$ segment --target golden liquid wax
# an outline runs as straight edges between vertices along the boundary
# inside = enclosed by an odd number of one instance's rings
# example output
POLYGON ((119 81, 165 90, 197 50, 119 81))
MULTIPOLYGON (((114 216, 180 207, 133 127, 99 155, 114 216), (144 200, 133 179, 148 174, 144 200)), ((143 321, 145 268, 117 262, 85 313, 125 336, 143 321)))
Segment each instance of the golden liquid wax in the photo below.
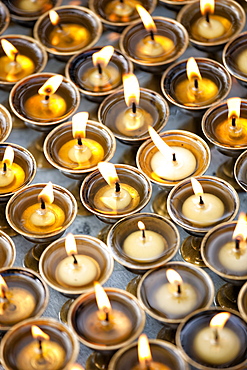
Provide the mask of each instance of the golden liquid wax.
POLYGON ((24 11, 29 13, 42 12, 42 13, 47 11, 51 9, 52 7, 52 2, 49 0, 38 0, 34 1, 30 0, 16 0, 13 2, 16 7, 24 11))
POLYGON ((236 147, 246 146, 247 142, 247 119, 243 118, 239 117, 241 118, 236 119, 236 134, 234 134, 234 129, 231 124, 231 120, 226 120, 221 122, 215 127, 215 131, 214 134, 218 141, 223 144, 236 147))
MULTIPOLYGON (((233 31, 233 27, 231 22, 226 18, 219 15, 213 14, 214 15, 210 15, 210 19, 217 21, 223 26, 224 30, 224 31, 223 35, 215 38, 215 40, 218 38, 227 38, 232 35, 233 31)), ((204 38, 198 31, 199 25, 203 18, 204 17, 201 17, 191 25, 191 32, 190 30, 191 36, 192 38, 199 41, 206 40, 208 39, 206 38, 204 38)), ((214 40, 213 37, 212 40, 214 40)))
POLYGON ((171 54, 174 50, 175 49, 175 45, 173 41, 169 38, 161 35, 155 35, 154 38, 154 42, 151 38, 149 34, 147 36, 139 41, 136 46, 135 52, 137 57, 142 60, 158 62, 166 60, 171 54))
POLYGON ((133 0, 126 0, 122 3, 121 4, 119 0, 114 0, 108 2, 104 10, 105 15, 107 20, 108 20, 112 22, 126 22, 130 21, 133 16, 134 13, 137 13, 136 9, 136 5, 141 5, 139 1, 133 0))
POLYGON ((116 127, 119 131, 122 134, 126 136, 133 137, 139 136, 144 134, 148 132, 148 126, 152 126, 154 120, 150 113, 143 109, 139 107, 138 107, 136 112, 135 114, 133 113, 131 108, 128 108, 120 113, 119 114, 116 119, 116 127))
POLYGON ((88 44, 91 39, 90 32, 84 27, 78 24, 69 24, 62 24, 62 30, 58 27, 56 25, 49 35, 49 40, 52 46, 56 49, 78 49, 82 48, 88 44))
POLYGON ((71 140, 66 143, 60 148, 58 153, 59 159, 62 165, 63 166, 72 169, 83 169, 90 168, 97 165, 99 162, 103 160, 104 156, 104 150, 102 146, 97 142, 96 141, 91 139, 85 138, 86 139, 82 139, 82 143, 90 149, 92 155, 91 155, 90 159, 84 162, 79 164, 74 162, 70 159, 68 154, 71 149, 76 146, 77 146, 77 139, 71 140))
POLYGON ((176 84, 174 89, 175 95, 178 101, 184 105, 189 106, 194 106, 207 105, 215 101, 219 91, 217 85, 211 80, 207 78, 203 78, 198 81, 199 87, 198 89, 195 89, 193 83, 186 79, 176 84))
MULTIPOLYGON (((18 189, 22 186, 25 180, 26 176, 24 171, 18 164, 14 163, 13 163, 10 169, 13 171, 14 175, 14 180, 9 185, 2 187, 0 185, 0 194, 8 193, 13 192, 18 189)), ((3 168, 3 162, 0 162, 0 168, 3 168)))
POLYGON ((14 82, 18 81, 27 76, 32 74, 35 70, 35 66, 33 61, 28 57, 24 55, 18 55, 16 61, 17 62, 12 61, 6 56, 2 56, 0 59, 0 80, 10 82, 14 82))
POLYGON ((118 69, 115 68, 115 66, 109 65, 108 66, 104 68, 101 76, 98 72, 98 69, 94 67, 93 68, 89 68, 84 74, 80 76, 80 79, 85 89, 95 92, 108 91, 120 85, 122 77, 118 69))
POLYGON ((24 104, 24 108, 26 112, 30 117, 38 119, 49 119, 62 117, 66 112, 67 106, 66 102, 60 95, 56 94, 54 94, 50 96, 48 101, 46 101, 44 96, 42 95, 37 94, 33 96, 29 98, 28 98, 24 104))

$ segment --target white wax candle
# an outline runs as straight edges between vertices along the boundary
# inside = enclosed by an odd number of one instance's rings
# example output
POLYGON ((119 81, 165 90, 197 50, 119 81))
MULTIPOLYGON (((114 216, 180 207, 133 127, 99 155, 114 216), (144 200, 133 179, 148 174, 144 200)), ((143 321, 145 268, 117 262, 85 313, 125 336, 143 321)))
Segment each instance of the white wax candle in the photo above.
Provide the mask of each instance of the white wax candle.
POLYGON ((204 227, 212 224, 220 220, 224 213, 224 205, 222 201, 216 196, 212 194, 208 193, 203 193, 202 197, 204 204, 200 204, 199 196, 195 195, 188 197, 185 201, 182 207, 182 214, 193 224, 204 227))
POLYGON ((1 171, 0 174, 0 187, 4 187, 9 185, 14 181, 15 177, 14 171, 10 170, 12 169, 8 169, 5 171, 1 171))
POLYGON ((209 21, 208 23, 204 17, 203 17, 198 20, 197 25, 197 31, 199 35, 207 39, 212 39, 220 37, 225 34, 225 29, 223 25, 220 21, 216 19, 211 16, 209 21))
POLYGON ((196 167, 196 159, 192 152, 185 148, 174 146, 170 147, 175 155, 176 159, 174 162, 171 157, 166 157, 159 151, 155 153, 151 160, 150 164, 153 171, 156 175, 164 179, 175 181, 183 179, 191 175, 195 171, 196 167))
MULTIPOLYGON (((77 163, 82 163, 87 161, 91 158, 92 154, 91 150, 87 147, 89 146, 82 144, 84 145, 78 145, 74 146, 69 150, 68 155, 69 159, 74 162, 77 163)), ((86 141, 86 139, 83 139, 83 141, 86 141)))
POLYGON ((116 192, 114 187, 106 189, 100 198, 100 199, 104 205, 112 210, 122 210, 129 206, 129 203, 130 205, 132 199, 129 193, 126 189, 121 188, 121 183, 120 186, 121 190, 118 192, 116 192))
POLYGON ((133 260, 145 263, 146 262, 151 262, 159 258, 162 254, 167 246, 167 244, 165 240, 162 236, 157 233, 150 230, 145 230, 145 238, 142 237, 142 231, 136 231, 127 236, 123 244, 123 251, 133 260))
POLYGON ((205 327, 198 332, 193 342, 193 347, 196 354, 201 360, 209 364, 216 365, 221 365, 234 360, 237 356, 241 348, 240 338, 234 333, 232 329, 225 327, 218 331, 219 337, 217 341, 215 339, 214 329, 209 327, 205 327))
POLYGON ((77 259, 77 264, 74 263, 74 258, 71 256, 69 256, 60 261, 57 267, 56 272, 56 280, 63 285, 74 287, 84 286, 98 279, 100 271, 99 265, 94 259, 89 256, 83 255, 75 255, 76 261, 77 259))
POLYGON ((56 220, 56 216, 55 215, 51 210, 47 209, 39 209, 37 210, 31 214, 30 219, 31 223, 35 226, 42 227, 50 226, 54 224, 56 220))
POLYGON ((221 264, 223 266, 230 271, 241 272, 247 271, 247 246, 245 242, 241 242, 239 250, 236 250, 236 245, 234 241, 232 241, 227 243, 220 248, 218 257, 221 264))

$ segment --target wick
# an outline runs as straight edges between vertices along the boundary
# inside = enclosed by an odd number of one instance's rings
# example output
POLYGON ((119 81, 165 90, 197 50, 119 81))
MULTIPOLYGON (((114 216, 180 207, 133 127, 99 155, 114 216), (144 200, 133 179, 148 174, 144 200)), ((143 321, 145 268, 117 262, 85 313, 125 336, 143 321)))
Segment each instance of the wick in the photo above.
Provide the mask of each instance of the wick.
POLYGON ((175 163, 176 159, 176 154, 174 152, 172 155, 172 159, 175 163))
POLYGON ((151 366, 150 362, 146 360, 146 364, 145 367, 146 369, 144 370, 151 370, 151 366))
POLYGON ((98 72, 101 76, 102 74, 102 68, 100 63, 97 63, 97 66, 98 72))
POLYGON ((73 259, 75 260, 73 262, 75 266, 76 264, 77 266, 78 262, 74 254, 72 254, 73 259))
POLYGON ((205 17, 207 23, 210 23, 209 12, 206 12, 205 17))
POLYGON ((150 36, 152 41, 155 41, 154 34, 153 30, 150 30, 150 36))
POLYGON ((194 80, 194 88, 198 90, 199 87, 198 80, 196 77, 194 80))
POLYGON ((105 316, 105 320, 103 321, 109 322, 109 311, 105 306, 104 310, 105 316))
POLYGON ((120 0, 120 3, 123 4, 124 2, 124 0, 120 0))
POLYGON ((81 146, 83 145, 81 138, 82 137, 78 137, 77 140, 78 145, 81 146))
POLYGON ((56 26, 63 32, 65 32, 61 23, 58 23, 56 26))
POLYGON ((136 114, 137 109, 136 104, 135 102, 132 102, 132 110, 133 114, 136 114))
POLYGON ((181 292, 181 284, 178 284, 177 287, 177 294, 179 294, 180 296, 181 292))
POLYGON ((120 193, 120 189, 121 190, 119 182, 116 182, 115 185, 115 193, 120 193))
POLYGON ((3 172, 6 173, 7 171, 7 165, 5 161, 3 164, 3 172))
POLYGON ((45 100, 48 101, 49 99, 49 95, 45 95, 45 100))
POLYGON ((232 122, 231 120, 232 127, 236 127, 236 117, 232 117, 232 122))
POLYGON ((46 205, 43 199, 41 198, 40 197, 41 205, 41 209, 44 210, 46 209, 46 205))
POLYGON ((238 252, 240 249, 240 239, 235 239, 235 248, 238 252))
POLYGON ((142 238, 145 239, 146 238, 145 233, 145 229, 142 229, 142 238))
POLYGON ((41 357, 43 357, 43 351, 42 344, 42 340, 38 340, 40 353, 41 357))
POLYGON ((3 298, 2 296, 3 300, 8 301, 8 298, 6 296, 6 291, 3 287, 1 290, 1 292, 3 296, 3 298))
POLYGON ((219 329, 215 328, 214 333, 214 338, 216 343, 218 343, 219 339, 219 335, 218 330, 219 329))
POLYGON ((199 202, 200 205, 204 205, 204 202, 201 195, 199 197, 200 201, 199 202))
POLYGON ((17 63, 17 58, 19 54, 19 52, 16 52, 14 56, 14 63, 17 63))

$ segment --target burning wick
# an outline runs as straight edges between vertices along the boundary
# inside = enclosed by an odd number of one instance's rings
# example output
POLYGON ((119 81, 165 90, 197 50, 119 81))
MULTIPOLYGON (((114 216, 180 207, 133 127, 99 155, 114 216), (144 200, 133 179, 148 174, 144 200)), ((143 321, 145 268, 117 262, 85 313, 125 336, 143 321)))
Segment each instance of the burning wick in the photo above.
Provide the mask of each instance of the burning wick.
POLYGON ((68 42, 73 42, 73 38, 69 36, 67 32, 64 30, 63 26, 60 21, 60 18, 56 11, 52 10, 50 10, 49 14, 50 20, 53 26, 58 27, 58 28, 63 34, 66 38, 68 42))
POLYGON ((142 232, 142 239, 146 239, 145 230, 145 224, 141 221, 138 222, 138 227, 142 232))
POLYGON ((204 202, 202 196, 200 194, 199 199, 200 199, 199 203, 200 205, 204 205, 204 202))
POLYGON ((118 195, 119 194, 121 190, 119 182, 116 182, 115 185, 115 193, 118 195))

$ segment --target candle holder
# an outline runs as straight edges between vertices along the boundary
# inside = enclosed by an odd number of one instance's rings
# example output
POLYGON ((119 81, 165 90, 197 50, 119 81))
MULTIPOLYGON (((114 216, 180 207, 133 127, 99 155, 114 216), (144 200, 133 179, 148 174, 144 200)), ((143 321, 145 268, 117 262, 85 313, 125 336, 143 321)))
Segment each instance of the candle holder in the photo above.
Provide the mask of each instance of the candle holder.
POLYGON ((1 44, 0 47, 0 62, 2 66, 2 70, 0 70, 0 83, 3 87, 8 88, 12 87, 15 83, 28 76, 33 74, 42 72, 46 65, 48 60, 48 56, 45 50, 40 43, 31 37, 15 34, 17 35, 8 35, 0 37, 0 41, 4 39, 8 41, 17 49, 19 53, 19 58, 17 55, 17 65, 19 62, 19 65, 13 73, 8 72, 11 70, 11 62, 4 51, 1 44), (9 70, 7 69, 9 64, 9 70))
POLYGON ((225 46, 222 54, 222 58, 224 65, 230 74, 235 77, 238 82, 245 87, 247 87, 247 70, 244 62, 245 58, 245 52, 246 48, 245 47, 247 39, 247 31, 232 38, 225 46))
POLYGON ((133 64, 129 61, 127 57, 119 51, 115 49, 110 61, 108 65, 109 72, 106 76, 107 78, 106 83, 103 87, 96 85, 92 82, 91 82, 90 78, 95 70, 92 60, 92 55, 97 52, 101 51, 101 47, 94 47, 94 48, 87 50, 82 53, 77 54, 70 59, 66 65, 65 69, 65 73, 66 77, 72 81, 77 87, 80 92, 85 95, 87 99, 97 102, 101 102, 105 97, 115 92, 122 87, 122 74, 133 73, 133 64))
POLYGON ((82 203, 87 210, 95 215, 104 222, 109 223, 114 223, 120 219, 138 212, 147 205, 151 197, 152 189, 150 182, 143 173, 136 168, 131 166, 116 164, 115 167, 120 181, 131 195, 131 200, 129 205, 122 210, 117 211, 111 210, 104 206, 98 206, 100 193, 99 192, 106 184, 106 183, 99 170, 94 171, 85 178, 80 189, 80 196, 82 203))
POLYGON ((64 77, 63 80, 56 94, 61 100, 61 106, 66 108, 65 109, 57 112, 56 109, 51 112, 51 117, 44 117, 42 113, 38 111, 38 105, 34 98, 37 96, 38 91, 41 87, 50 77, 55 76, 53 73, 42 73, 38 74, 32 75, 23 79, 14 86, 10 92, 9 101, 10 106, 14 114, 23 121, 29 127, 45 134, 39 137, 38 139, 29 149, 36 159, 37 165, 40 168, 50 167, 44 157, 43 150, 43 143, 47 133, 59 124, 66 120, 75 113, 79 106, 80 102, 80 95, 75 85, 64 77), (34 100, 32 106, 37 107, 37 112, 35 109, 30 112, 30 106, 32 101, 29 100, 33 98, 34 100), (28 109, 26 107, 27 102, 29 102, 28 109))
MULTIPOLYGON (((203 97, 194 102, 188 100, 185 93, 187 88, 184 84, 187 78, 186 70, 187 60, 180 61, 174 64, 167 69, 162 76, 161 81, 161 89, 165 97, 173 104, 181 108, 196 111, 207 109, 221 102, 229 93, 232 85, 232 81, 230 75, 224 67, 219 63, 213 60, 205 58, 195 58, 203 79, 204 78, 211 81, 214 93, 209 96, 206 89, 203 97)), ((189 89, 189 82, 187 87, 189 89)))
MULTIPOLYGON (((60 262, 66 258, 67 256, 65 248, 65 238, 62 238, 54 242, 47 248, 45 250, 40 259, 39 266, 40 274, 50 287, 66 296, 71 298, 71 300, 66 302, 63 306, 60 312, 60 317, 63 322, 67 322, 67 318, 68 308, 76 297, 87 292, 92 289, 94 280, 96 280, 103 285, 109 278, 112 273, 114 265, 113 259, 109 253, 106 245, 98 239, 87 235, 74 235, 78 252, 77 254, 85 256, 89 258, 97 268, 97 276, 92 277, 91 281, 88 280, 84 285, 78 286, 72 286, 65 283, 61 283, 57 274, 57 268, 60 262)), ((87 275, 91 273, 89 270, 86 271, 87 275)))
MULTIPOLYGON (((162 178, 155 173, 151 165, 153 157, 158 151, 158 149, 152 140, 146 140, 140 147, 137 153, 136 160, 138 168, 144 172, 151 182, 157 185, 162 189, 156 196, 153 202, 152 207, 155 213, 167 217, 169 217, 167 210, 167 197, 171 188, 178 184, 183 178, 183 174, 179 180, 170 180, 162 178)), ((173 146, 187 149, 194 155, 196 162, 195 171, 189 175, 191 176, 200 176, 204 174, 209 166, 211 157, 209 148, 205 141, 193 133, 183 130, 170 130, 159 134, 163 141, 171 147, 173 146)), ((178 167, 178 174, 182 170, 178 167)))
POLYGON ((94 46, 100 38, 103 30, 101 22, 95 13, 87 8, 79 6, 65 6, 67 5, 54 8, 60 19, 60 23, 62 26, 62 30, 57 26, 52 24, 48 13, 43 14, 36 23, 33 30, 34 36, 44 47, 46 51, 53 55, 57 58, 63 60, 67 60, 76 53, 81 52, 94 46))
POLYGON ((120 90, 104 99, 99 108, 98 113, 98 118, 100 122, 108 127, 113 132, 114 136, 122 142, 131 145, 136 145, 150 137, 148 130, 149 125, 159 132, 165 127, 169 117, 169 108, 167 103, 161 95, 149 89, 141 88, 140 91, 140 102, 138 106, 142 112, 144 122, 143 124, 133 129, 130 122, 128 129, 128 116, 125 121, 125 112, 128 112, 130 108, 127 107, 124 98, 124 90, 120 90))
MULTIPOLYGON (((154 363, 155 362, 160 362, 166 369, 189 370, 188 365, 181 356, 180 351, 172 344, 161 340, 149 339, 149 343, 154 363)), ((129 369, 134 369, 138 362, 138 357, 137 342, 131 344, 126 347, 121 349, 114 354, 108 366, 108 370, 125 370, 127 365, 129 369)))
POLYGON ((163 52, 157 56, 142 55, 138 49, 138 43, 148 35, 148 31, 146 31, 141 21, 136 21, 126 28, 121 35, 119 42, 120 50, 137 66, 141 69, 147 72, 158 73, 163 72, 165 66, 166 67, 180 57, 184 53, 187 48, 189 40, 187 32, 182 25, 173 19, 161 17, 153 17, 157 30, 157 35, 163 36, 165 38, 170 40, 169 44, 170 46, 163 52))
POLYGON ((208 274, 198 267, 182 262, 170 262, 158 269, 147 271, 140 281, 137 291, 137 297, 148 314, 155 319, 165 325, 158 334, 157 338, 175 343, 175 335, 178 324, 183 321, 188 314, 202 308, 209 308, 213 301, 214 295, 214 286, 212 281, 208 274), (176 287, 173 296, 168 287, 172 289, 173 285, 169 283, 166 275, 167 269, 173 269, 180 275, 183 281, 181 285, 181 302, 176 294, 176 287), (185 293, 183 297, 183 289, 185 293))
MULTIPOLYGON (((204 134, 209 141, 216 146, 219 152, 231 158, 219 166, 216 173, 218 177, 222 178, 227 181, 237 190, 239 190, 239 186, 234 177, 234 166, 237 158, 247 147, 245 130, 241 133, 231 134, 231 121, 228 117, 228 107, 227 102, 223 102, 207 110, 202 119, 202 129, 204 134)), ((243 100, 241 98, 240 116, 243 121, 242 125, 244 129, 245 121, 247 122, 247 100, 243 100)))
POLYGON ((79 345, 71 329, 54 319, 50 318, 42 317, 43 318, 26 320, 16 325, 5 335, 3 341, 2 339, 0 350, 2 363, 5 369, 9 370, 15 368, 24 368, 28 370, 34 368, 39 369, 43 369, 45 366, 51 370, 59 369, 64 369, 70 364, 75 362, 79 352, 79 345), (40 363, 39 340, 33 339, 31 333, 31 328, 33 325, 37 326, 46 334, 51 338, 47 340, 41 341, 43 356, 43 361, 41 365, 40 363))
POLYGON ((183 180, 173 188, 168 196, 167 206, 169 215, 176 224, 192 235, 185 239, 181 247, 181 254, 184 260, 193 264, 200 266, 205 267, 200 250, 202 237, 215 225, 222 222, 231 221, 237 214, 239 207, 239 200, 238 195, 232 186, 225 181, 216 177, 208 176, 196 177, 202 186, 204 192, 214 195, 223 203, 224 207, 223 213, 221 217, 214 220, 212 219, 204 225, 194 223, 184 216, 182 212, 182 207, 186 199, 193 195, 193 192, 190 179, 183 180))
POLYGON ((0 268, 2 268, 11 267, 14 263, 16 255, 16 250, 15 245, 12 240, 7 234, 0 230, 0 268))
MULTIPOLYGON (((184 322, 179 325, 176 336, 176 341, 177 345, 182 352, 183 357, 193 368, 200 369, 212 370, 216 368, 235 370, 243 369, 246 365, 246 353, 245 351, 247 339, 247 333, 246 324, 237 312, 230 310, 226 310, 231 314, 225 325, 228 332, 233 332, 234 338, 236 335, 240 343, 239 353, 235 358, 217 366, 217 364, 214 365, 205 361, 202 361, 197 354, 193 345, 195 343, 196 337, 201 331, 209 326, 210 321, 214 316, 222 311, 222 309, 213 308, 215 309, 200 310, 187 316, 184 322)), ((199 347, 199 343, 197 343, 197 347, 199 347)), ((210 352, 208 357, 210 358, 210 352)), ((227 357, 229 358, 229 353, 227 357)))
POLYGON ((237 298, 241 287, 247 279, 247 268, 244 266, 239 254, 229 253, 230 244, 232 241, 232 249, 234 249, 235 243, 234 245, 233 234, 234 230, 237 224, 237 221, 232 221, 230 222, 222 223, 216 226, 209 231, 202 240, 201 249, 202 257, 206 266, 215 273, 227 282, 227 284, 223 285, 218 291, 216 298, 216 302, 220 307, 233 309, 237 311, 237 298))
POLYGON ((53 185, 54 199, 53 206, 54 204, 54 211, 56 214, 56 219, 55 224, 47 227, 36 227, 30 220, 31 212, 38 202, 38 195, 45 186, 47 184, 32 184, 16 192, 9 201, 6 208, 6 218, 11 227, 18 233, 28 240, 34 243, 37 243, 27 254, 24 261, 25 266, 38 271, 38 262, 40 257, 47 245, 62 236, 66 229, 71 225, 75 218, 77 213, 77 206, 76 201, 72 194, 66 189, 57 185, 53 185))
POLYGON ((247 298, 246 294, 247 290, 247 284, 245 283, 241 288, 238 296, 237 303, 239 311, 242 317, 246 322, 247 320, 247 298))
POLYGON ((108 29, 118 32, 122 32, 125 27, 131 24, 138 19, 139 19, 139 15, 135 7, 138 4, 142 5, 150 14, 153 12, 157 4, 157 0, 153 0, 129 1, 124 1, 124 2, 108 0, 100 1, 89 0, 88 6, 100 19, 104 26, 108 29))
POLYGON ((232 0, 226 0, 218 1, 216 0, 214 14, 209 15, 209 21, 211 17, 211 29, 209 32, 207 26, 203 26, 203 17, 201 13, 199 0, 183 7, 178 14, 177 19, 185 28, 188 32, 190 42, 197 49, 209 52, 214 52, 221 49, 230 39, 241 32, 244 27, 246 18, 244 9, 236 2, 232 0), (218 22, 215 31, 212 30, 212 21, 218 22))
POLYGON ((7 109, 1 103, 0 105, 0 142, 4 142, 8 137, 10 134, 12 130, 12 119, 11 115, 7 109))
POLYGON ((39 2, 39 4, 35 3, 31 0, 27 2, 15 0, 14 1, 10 0, 4 0, 2 1, 6 6, 10 13, 12 20, 26 27, 32 27, 35 23, 38 18, 45 12, 49 11, 54 7, 59 6, 62 2, 62 0, 46 0, 39 2))
POLYGON ((235 163, 234 170, 234 176, 237 182, 241 189, 242 189, 245 191, 247 191, 247 173, 244 171, 247 171, 247 151, 245 151, 238 157, 235 163))
POLYGON ((9 26, 10 18, 10 14, 8 9, 1 1, 0 8, 0 34, 4 33, 8 27, 9 26))
POLYGON ((0 268, 0 274, 6 283, 8 288, 6 292, 6 296, 8 300, 6 303, 1 303, 1 311, 2 309, 0 320, 0 331, 7 331, 13 327, 16 324, 28 318, 39 318, 46 309, 49 299, 49 290, 45 283, 39 275, 32 271, 25 268, 18 267, 0 268))
POLYGON ((198 0, 160 0, 163 5, 164 5, 168 8, 178 12, 182 7, 193 2, 195 2, 198 0))

